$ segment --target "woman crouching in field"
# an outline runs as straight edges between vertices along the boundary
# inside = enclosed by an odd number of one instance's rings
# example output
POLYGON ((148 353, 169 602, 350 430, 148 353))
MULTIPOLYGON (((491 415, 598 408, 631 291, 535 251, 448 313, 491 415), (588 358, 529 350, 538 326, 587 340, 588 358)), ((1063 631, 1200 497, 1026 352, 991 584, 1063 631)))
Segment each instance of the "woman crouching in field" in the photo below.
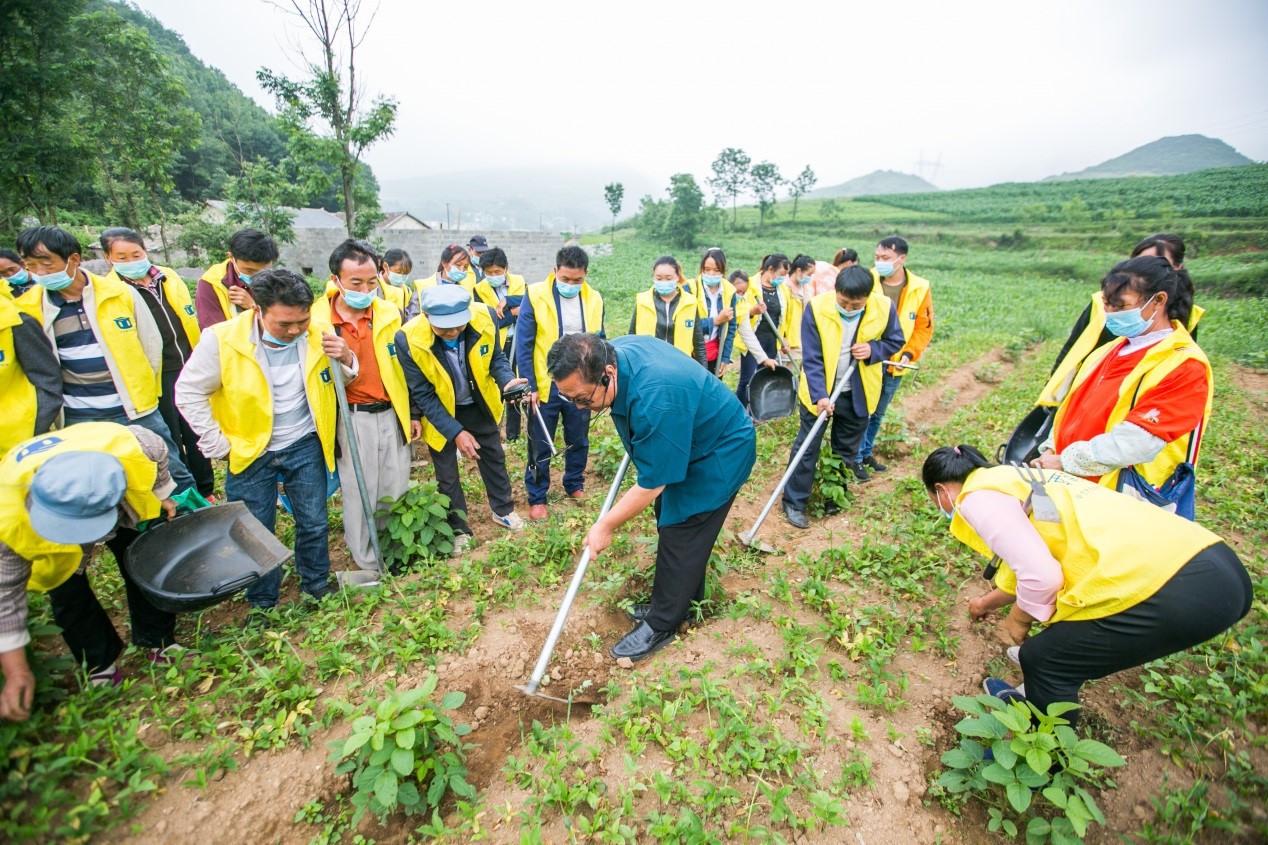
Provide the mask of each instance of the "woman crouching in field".
POLYGON ((1241 560, 1218 536, 1194 523, 1146 503, 1059 471, 993 465, 975 447, 963 446, 938 448, 925 461, 922 474, 925 490, 949 520, 951 536, 983 555, 1000 559, 994 590, 969 602, 969 614, 978 621, 1011 604, 1004 626, 1019 648, 1024 690, 990 677, 982 685, 988 693, 1007 699, 1024 697, 1042 711, 1055 702, 1077 702, 1081 684, 1190 648, 1227 630, 1250 611, 1252 586, 1241 560), (1028 634, 1036 622, 1045 623, 1044 630, 1032 638, 1028 634))

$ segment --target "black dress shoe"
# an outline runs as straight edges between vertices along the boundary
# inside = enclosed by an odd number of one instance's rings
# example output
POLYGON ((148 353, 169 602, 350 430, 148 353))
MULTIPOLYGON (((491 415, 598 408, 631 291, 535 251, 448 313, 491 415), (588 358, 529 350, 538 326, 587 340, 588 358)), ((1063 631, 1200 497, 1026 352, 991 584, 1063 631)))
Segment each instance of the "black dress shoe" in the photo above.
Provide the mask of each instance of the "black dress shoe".
POLYGON ((651 606, 649 603, 632 604, 625 612, 628 618, 634 622, 642 622, 650 614, 651 606))
POLYGON ((852 472, 859 483, 867 482, 871 478, 871 474, 864 463, 857 462, 851 465, 852 472))
POLYGON ((655 631, 643 620, 637 626, 614 645, 610 651, 611 656, 616 659, 627 658, 634 662, 650 656, 663 647, 676 639, 676 631, 655 631))
POLYGON ((887 471, 888 467, 880 462, 873 456, 870 456, 862 460, 861 463, 878 473, 887 471))
POLYGON ((795 509, 785 504, 783 510, 786 520, 795 527, 803 530, 809 528, 809 522, 804 511, 795 509))

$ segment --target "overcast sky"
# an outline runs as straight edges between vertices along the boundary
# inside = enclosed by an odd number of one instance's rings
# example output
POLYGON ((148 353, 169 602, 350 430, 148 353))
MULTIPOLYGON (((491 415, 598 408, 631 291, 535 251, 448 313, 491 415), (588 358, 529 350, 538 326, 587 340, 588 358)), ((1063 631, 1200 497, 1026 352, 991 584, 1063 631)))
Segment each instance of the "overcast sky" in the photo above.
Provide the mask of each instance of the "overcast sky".
MULTIPOLYGON (((493 0, 466 4, 383 0, 361 53, 361 73, 368 92, 392 95, 400 103, 396 134, 366 156, 380 180, 443 172, 578 163, 611 169, 614 181, 639 173, 661 184, 675 171, 705 177, 719 149, 740 146, 756 161, 770 159, 789 177, 810 164, 824 187, 879 169, 921 172, 942 188, 970 187, 1082 169, 1165 135, 1199 133, 1221 138, 1257 162, 1268 159, 1268 6, 1263 0, 999 2, 715 2, 648 0, 626 4, 556 0, 547 4, 493 0)), ((183 38, 195 54, 271 109, 253 74, 261 66, 296 74, 289 45, 298 34, 290 17, 263 0, 135 0, 183 38)))

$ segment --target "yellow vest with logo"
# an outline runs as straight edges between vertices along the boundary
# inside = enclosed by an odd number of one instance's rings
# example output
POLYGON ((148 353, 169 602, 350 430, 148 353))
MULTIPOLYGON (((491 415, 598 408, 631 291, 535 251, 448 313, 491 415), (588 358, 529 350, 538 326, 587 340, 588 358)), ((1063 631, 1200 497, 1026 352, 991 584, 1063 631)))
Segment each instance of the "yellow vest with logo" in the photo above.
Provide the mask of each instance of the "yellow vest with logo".
POLYGON ((409 282, 402 286, 395 285, 384 279, 380 279, 379 285, 385 300, 403 312, 408 304, 410 296, 410 291, 409 282))
POLYGON ((737 331, 733 346, 733 357, 736 361, 743 355, 749 352, 747 345, 738 331, 739 324, 744 321, 748 322, 750 328, 755 330, 760 315, 753 315, 751 311, 755 303, 753 298, 754 294, 752 284, 745 293, 736 295, 736 309, 737 331))
MULTIPOLYGON (((791 341, 794 323, 793 318, 793 297, 788 289, 788 282, 776 288, 781 304, 781 317, 777 326, 779 335, 788 343, 790 347, 794 345, 791 341)), ((755 305, 763 301, 762 290, 759 271, 751 276, 749 291, 751 303, 755 305)), ((757 325, 765 321, 765 317, 759 314, 754 317, 752 324, 755 330, 757 325)), ((802 309, 798 306, 798 319, 803 315, 802 309)), ((798 326, 798 345, 800 340, 800 330, 798 326)))
MULTIPOLYGON (((473 301, 477 299, 492 307, 496 307, 498 303, 498 298, 489 285, 483 291, 479 290, 474 273, 468 270, 461 282, 456 283, 473 296, 473 301)), ((438 271, 433 276, 413 281, 415 288, 420 294, 428 288, 443 284, 456 284, 442 277, 442 272, 438 271)))
MULTIPOLYGON (((217 334, 220 346, 221 387, 209 398, 212 412, 221 430, 230 442, 229 469, 236 474, 242 473, 266 451, 273 432, 273 404, 270 384, 255 356, 257 342, 255 313, 254 309, 208 329, 217 334)), ((330 325, 312 321, 309 326, 306 342, 299 347, 304 354, 304 377, 307 399, 323 449, 327 472, 333 472, 337 407, 331 367, 337 365, 324 354, 321 344, 321 332, 334 333, 330 325)))
MULTIPOLYGON (((918 311, 930 289, 930 282, 904 269, 907 275, 905 285, 896 305, 897 318, 902 329, 905 340, 910 340, 915 324, 918 311)), ((875 292, 884 297, 883 282, 874 267, 871 271, 875 292)), ((888 360, 898 361, 901 357, 902 351, 901 349, 888 360)), ((910 371, 899 368, 896 375, 903 377, 910 371)))
MULTIPOLYGON (((546 365, 546 359, 550 348, 560 336, 559 315, 555 305, 554 289, 555 277, 552 272, 545 281, 527 286, 525 295, 531 303, 536 323, 536 334, 533 353, 534 369, 537 390, 543 401, 548 399, 551 383, 546 365)), ((603 300, 601 294, 587 283, 583 283, 580 295, 585 331, 589 333, 599 333, 603 328, 603 300)))
MULTIPOLYGON (((678 304, 673 316, 674 330, 672 345, 694 359, 695 351, 693 341, 695 322, 701 318, 695 297, 680 288, 678 304)), ((655 337, 657 327, 656 294, 654 290, 646 290, 637 294, 635 308, 635 334, 655 337)))
MULTIPOLYGON (((1139 397, 1158 385, 1179 366, 1189 360, 1198 360, 1206 370, 1207 391, 1202 421, 1196 432, 1188 433, 1167 444, 1151 463, 1136 465, 1136 469, 1153 487, 1159 487, 1171 476, 1178 464, 1187 460, 1196 467, 1200 440, 1211 415, 1213 398, 1213 378, 1209 361, 1202 350, 1178 321, 1173 321, 1173 333, 1151 347, 1121 384, 1119 398, 1107 420, 1106 431, 1124 421, 1135 406, 1139 397)), ((1057 410, 1052 427, 1054 437, 1059 434, 1062 423, 1070 409, 1069 397, 1082 385, 1105 357, 1116 352, 1124 341, 1119 340, 1105 345, 1088 356, 1076 375, 1066 399, 1057 410)), ((1115 470, 1101 477, 1098 484, 1117 490, 1120 470, 1115 470)))
MULTIPOLYGON (((192 348, 197 345, 201 334, 192 300, 185 282, 174 269, 162 266, 154 265, 165 278, 162 288, 166 300, 178 317, 182 328, 192 348)), ((122 284, 128 284, 112 269, 106 278, 116 280, 122 284)), ((224 290, 223 285, 219 285, 220 290, 224 290)))
POLYGON ((216 296, 223 314, 223 320, 229 320, 241 313, 240 309, 233 305, 228 296, 228 288, 223 284, 223 280, 227 273, 230 260, 226 260, 210 267, 202 275, 201 280, 207 282, 216 296))
MULTIPOLYGON (((1089 323, 1071 346, 1064 358, 1060 361, 1042 390, 1036 404, 1040 406, 1057 407, 1072 390, 1074 377, 1083 363, 1096 349, 1096 345, 1105 327, 1106 315, 1102 293, 1098 291, 1092 294, 1089 323)), ((1186 329, 1191 332, 1198 324, 1205 312, 1203 308, 1194 304, 1186 329)))
MULTIPOLYGON (((1044 488, 1060 513, 1061 524, 1030 520, 1062 569, 1064 583, 1057 596, 1055 612, 1048 623, 1104 618, 1128 609, 1152 596, 1187 562, 1204 549, 1220 541, 1218 536, 1201 526, 1156 507, 1064 473, 1042 469, 1044 488)), ((975 490, 994 490, 1024 501, 1032 489, 1013 467, 1002 466, 974 470, 966 480, 956 505, 975 490)), ((957 510, 949 528, 953 536, 986 558, 994 554, 957 510)), ((1016 575, 1002 563, 994 583, 1005 592, 1016 595, 1016 575)))
MULTIPOLYGON (((476 296, 483 302, 491 307, 496 307, 499 300, 496 290, 488 283, 487 278, 478 282, 475 287, 476 296)), ((526 291, 526 284, 523 276, 507 273, 507 296, 524 296, 526 291)), ((498 341, 505 348, 507 333, 511 326, 503 326, 498 329, 498 341)))
POLYGON ((9 296, 0 295, 0 405, 4 410, 0 417, 0 456, 17 443, 33 436, 38 409, 36 390, 25 374, 17 358, 13 336, 13 328, 21 324, 21 311, 9 296))
MULTIPOLYGON (((830 396, 835 382, 838 357, 844 339, 844 331, 841 318, 838 312, 835 292, 829 291, 810 299, 810 309, 820 336, 827 390, 830 396)), ((882 337, 888 324, 890 301, 882 294, 874 290, 868 297, 856 334, 855 343, 875 341, 882 337)), ((868 365, 858 361, 857 368, 864 390, 866 406, 870 414, 878 404, 882 382, 882 366, 879 362, 868 365)), ((816 412, 815 403, 811 401, 804 373, 797 389, 803 405, 811 414, 816 412)))
POLYGON ((141 521, 158 517, 162 506, 152 490, 157 476, 157 464, 146 456, 135 436, 123 425, 107 422, 86 422, 22 441, 0 461, 0 540, 32 565, 27 589, 44 592, 59 586, 77 570, 83 558, 82 546, 55 543, 40 536, 30 524, 26 500, 36 470, 56 454, 80 451, 104 452, 117 458, 123 465, 127 486, 123 497, 141 521))
MULTIPOLYGON (((478 341, 467 345, 466 356, 472 379, 494 419, 499 420, 502 414, 503 404, 501 391, 490 372, 491 363, 498 341, 495 323, 487 309, 477 307, 471 310, 472 318, 469 326, 479 333, 478 341)), ((404 332, 409 342, 411 356, 426 379, 431 383, 444 407, 451 416, 456 413, 456 394, 449 370, 435 355, 432 347, 436 336, 424 313, 404 325, 404 332)), ((447 441, 427 418, 422 420, 423 436, 428 445, 437 452, 443 450, 447 441)))

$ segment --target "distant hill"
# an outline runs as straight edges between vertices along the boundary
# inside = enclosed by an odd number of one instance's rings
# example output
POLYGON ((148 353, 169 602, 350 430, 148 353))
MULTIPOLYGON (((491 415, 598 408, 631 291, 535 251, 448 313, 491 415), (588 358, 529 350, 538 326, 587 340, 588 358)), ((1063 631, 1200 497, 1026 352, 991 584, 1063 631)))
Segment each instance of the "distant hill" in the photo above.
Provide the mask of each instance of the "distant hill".
POLYGON ((809 193, 807 197, 818 199, 838 197, 853 197, 865 195, 883 195, 909 193, 920 193, 940 190, 936 186, 916 175, 890 170, 878 170, 866 175, 858 177, 837 185, 818 189, 809 193))
POLYGON ((1244 166, 1255 163, 1223 141, 1201 135, 1192 134, 1165 137, 1139 147, 1125 154, 1077 172, 1051 176, 1042 181, 1053 181, 1159 175, 1175 175, 1216 168, 1244 166))

